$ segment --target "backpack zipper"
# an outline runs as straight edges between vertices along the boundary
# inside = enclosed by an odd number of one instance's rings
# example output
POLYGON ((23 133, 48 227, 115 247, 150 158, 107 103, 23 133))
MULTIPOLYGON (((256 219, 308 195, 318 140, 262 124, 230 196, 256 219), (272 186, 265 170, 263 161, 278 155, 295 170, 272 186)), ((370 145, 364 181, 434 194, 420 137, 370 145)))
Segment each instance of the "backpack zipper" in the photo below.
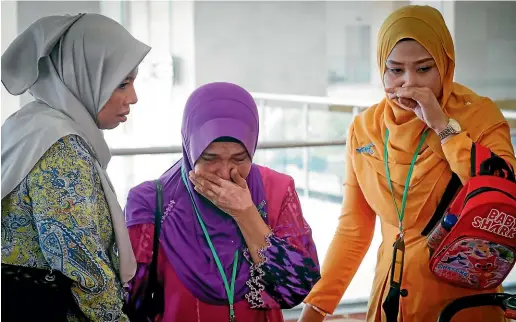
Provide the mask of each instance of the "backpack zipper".
POLYGON ((482 187, 471 192, 467 195, 463 203, 463 208, 469 200, 470 199, 482 193, 487 192, 494 191, 499 192, 503 194, 516 201, 516 197, 513 196, 508 193, 508 192, 495 188, 482 187))

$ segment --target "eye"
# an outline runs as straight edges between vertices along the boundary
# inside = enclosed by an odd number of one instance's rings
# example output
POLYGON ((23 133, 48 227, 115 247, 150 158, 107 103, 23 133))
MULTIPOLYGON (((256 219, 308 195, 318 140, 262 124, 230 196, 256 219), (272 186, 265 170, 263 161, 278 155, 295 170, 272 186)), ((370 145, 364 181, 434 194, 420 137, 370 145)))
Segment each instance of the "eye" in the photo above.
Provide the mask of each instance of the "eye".
POLYGON ((247 158, 247 156, 245 155, 241 156, 234 157, 234 160, 237 162, 242 162, 246 160, 247 158))
POLYGON ((434 67, 432 66, 429 66, 425 67, 421 67, 417 70, 420 72, 425 73, 429 71, 434 67))
POLYGON ((121 84, 118 86, 118 89, 124 89, 130 84, 127 82, 125 82, 121 84))
POLYGON ((403 72, 403 70, 398 68, 389 68, 389 71, 394 74, 399 74, 403 72))
POLYGON ((216 157, 214 156, 207 156, 203 155, 200 157, 203 161, 210 162, 216 160, 216 157))

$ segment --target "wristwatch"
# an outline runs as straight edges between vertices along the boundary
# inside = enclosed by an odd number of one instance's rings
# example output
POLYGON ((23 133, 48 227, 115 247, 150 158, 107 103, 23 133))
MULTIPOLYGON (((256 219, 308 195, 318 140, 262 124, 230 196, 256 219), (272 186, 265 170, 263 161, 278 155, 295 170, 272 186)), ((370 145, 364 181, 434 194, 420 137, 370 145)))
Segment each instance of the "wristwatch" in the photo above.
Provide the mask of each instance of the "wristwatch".
POLYGON ((462 130, 460 124, 454 119, 450 118, 448 121, 448 124, 445 129, 438 133, 438 135, 441 141, 450 136, 450 135, 459 134, 462 130))

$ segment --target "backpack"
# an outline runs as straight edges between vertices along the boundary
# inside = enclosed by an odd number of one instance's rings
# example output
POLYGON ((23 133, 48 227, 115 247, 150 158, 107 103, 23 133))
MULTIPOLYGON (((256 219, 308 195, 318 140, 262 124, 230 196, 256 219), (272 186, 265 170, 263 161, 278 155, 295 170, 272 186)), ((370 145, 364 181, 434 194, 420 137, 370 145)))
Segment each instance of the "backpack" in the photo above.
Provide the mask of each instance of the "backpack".
POLYGON ((458 220, 436 249, 430 259, 430 270, 439 278, 457 286, 481 290, 494 288, 500 285, 510 272, 515 263, 516 249, 516 182, 513 168, 501 158, 485 147, 474 143, 471 152, 471 178, 463 187, 455 198, 445 214, 453 214, 457 216, 458 220))

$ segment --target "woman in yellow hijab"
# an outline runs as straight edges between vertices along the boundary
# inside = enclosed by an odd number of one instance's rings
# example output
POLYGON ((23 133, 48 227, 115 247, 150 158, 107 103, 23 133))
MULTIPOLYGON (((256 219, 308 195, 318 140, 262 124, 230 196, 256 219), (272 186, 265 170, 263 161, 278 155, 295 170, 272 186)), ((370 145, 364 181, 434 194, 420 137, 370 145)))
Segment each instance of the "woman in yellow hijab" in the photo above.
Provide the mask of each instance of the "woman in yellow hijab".
MULTIPOLYGON (((383 241, 378 251, 377 264, 366 321, 387 321, 383 306, 391 286, 391 265, 393 261, 393 246, 402 230, 405 250, 401 289, 408 291, 408 296, 399 297, 398 321, 436 321, 442 309, 454 299, 483 292, 453 286, 436 278, 428 268, 429 252, 422 232, 434 213, 454 171, 463 183, 469 179, 471 149, 473 141, 483 145, 516 167, 516 161, 510 139, 510 129, 500 110, 490 99, 478 95, 464 86, 453 82, 455 59, 453 42, 440 11, 428 6, 406 6, 392 13, 382 25, 378 38, 378 63, 386 93, 385 98, 356 117, 348 132, 344 201, 338 227, 322 267, 322 277, 305 300, 306 305, 300 321, 305 322, 323 321, 324 315, 333 313, 357 270, 371 242, 376 216, 380 216, 383 241), (402 202, 406 179, 408 183, 406 207, 402 202), (410 178, 408 174, 413 156, 416 160, 410 178)), ((466 310, 456 315, 453 321, 504 321, 503 313, 499 308, 486 307, 466 310)))

